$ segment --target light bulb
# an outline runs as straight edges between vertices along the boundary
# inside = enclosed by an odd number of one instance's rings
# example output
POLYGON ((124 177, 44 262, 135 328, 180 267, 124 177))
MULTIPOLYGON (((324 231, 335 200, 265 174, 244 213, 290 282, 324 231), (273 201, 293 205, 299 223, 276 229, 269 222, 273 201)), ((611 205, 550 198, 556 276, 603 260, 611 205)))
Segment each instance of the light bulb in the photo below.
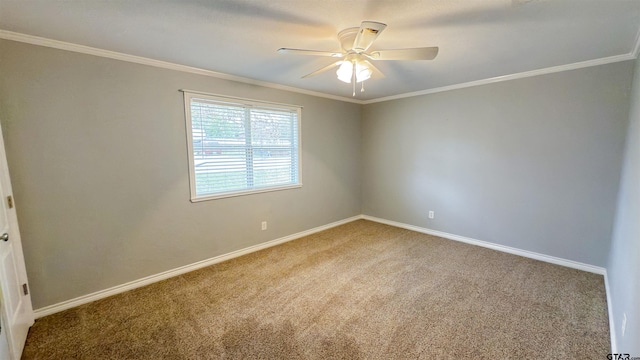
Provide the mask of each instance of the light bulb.
POLYGON ((352 64, 350 61, 343 61, 342 63, 336 72, 339 80, 345 82, 345 83, 349 83, 351 82, 353 73, 352 64))

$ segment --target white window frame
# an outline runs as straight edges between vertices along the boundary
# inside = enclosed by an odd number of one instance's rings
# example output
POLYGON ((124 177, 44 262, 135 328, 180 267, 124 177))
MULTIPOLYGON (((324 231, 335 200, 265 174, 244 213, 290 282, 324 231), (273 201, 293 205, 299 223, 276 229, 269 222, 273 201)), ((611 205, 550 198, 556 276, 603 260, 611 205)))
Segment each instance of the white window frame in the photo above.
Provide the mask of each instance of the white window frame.
POLYGON ((301 129, 302 120, 301 113, 302 107, 300 106, 254 100, 208 93, 190 90, 181 89, 184 95, 185 113, 185 120, 187 137, 189 168, 190 192, 190 198, 191 202, 197 202, 260 193, 290 189, 302 188, 302 142, 301 129), (298 182, 294 184, 280 185, 250 189, 224 192, 208 195, 203 195, 197 196, 196 191, 195 162, 195 155, 193 141, 191 110, 191 102, 193 98, 211 100, 211 101, 228 103, 231 105, 250 107, 278 109, 295 112, 297 113, 297 142, 298 146, 297 150, 297 178, 298 182))

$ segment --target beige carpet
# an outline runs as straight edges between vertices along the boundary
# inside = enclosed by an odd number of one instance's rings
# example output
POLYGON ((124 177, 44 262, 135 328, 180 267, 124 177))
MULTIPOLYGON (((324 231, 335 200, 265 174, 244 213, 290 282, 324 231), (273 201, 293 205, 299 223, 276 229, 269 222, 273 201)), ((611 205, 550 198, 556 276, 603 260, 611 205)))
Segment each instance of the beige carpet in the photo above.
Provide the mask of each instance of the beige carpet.
POLYGON ((362 220, 135 290, 39 319, 31 329, 22 359, 216 359, 220 358, 303 359, 507 359, 605 359, 609 351, 609 336, 604 285, 601 276, 362 220))

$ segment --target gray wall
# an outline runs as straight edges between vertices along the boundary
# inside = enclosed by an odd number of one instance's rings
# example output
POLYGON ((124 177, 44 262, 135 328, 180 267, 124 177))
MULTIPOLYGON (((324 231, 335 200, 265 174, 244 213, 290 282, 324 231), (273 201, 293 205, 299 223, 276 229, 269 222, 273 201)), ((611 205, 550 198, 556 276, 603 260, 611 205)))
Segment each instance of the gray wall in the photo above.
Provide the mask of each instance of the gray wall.
POLYGON ((607 266, 610 290, 618 351, 622 353, 629 353, 633 356, 640 356, 640 309, 639 305, 640 293, 640 59, 636 62, 631 99, 630 122, 628 127, 623 167, 610 255, 607 266), (622 337, 622 325, 624 312, 627 317, 626 332, 622 337))
POLYGON ((362 173, 364 214, 599 266, 605 266, 609 248, 628 119, 628 101, 633 62, 618 63, 367 105, 363 108, 363 158, 362 173), (435 210, 435 219, 428 220, 428 210, 435 210))
POLYGON ((360 105, 352 104, 196 75, 8 41, 0 40, 0 112, 20 224, 34 307, 39 308, 249 246, 360 214, 360 105), (181 88, 302 106, 303 188, 194 203, 190 203, 183 98, 181 88), (259 230, 262 219, 270 222, 268 231, 259 230))

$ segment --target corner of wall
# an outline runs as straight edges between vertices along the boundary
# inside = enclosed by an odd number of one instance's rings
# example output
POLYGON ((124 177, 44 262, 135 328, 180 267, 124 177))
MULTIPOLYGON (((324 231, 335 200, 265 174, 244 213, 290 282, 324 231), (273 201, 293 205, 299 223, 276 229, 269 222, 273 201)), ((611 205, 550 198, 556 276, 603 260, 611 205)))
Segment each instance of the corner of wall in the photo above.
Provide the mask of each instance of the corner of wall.
POLYGON ((609 324, 610 334, 611 349, 611 353, 617 353, 617 348, 615 320, 614 318, 613 307, 611 297, 611 292, 609 284, 609 279, 607 270, 605 269, 603 276, 604 276, 605 289, 606 293, 607 308, 609 324))

